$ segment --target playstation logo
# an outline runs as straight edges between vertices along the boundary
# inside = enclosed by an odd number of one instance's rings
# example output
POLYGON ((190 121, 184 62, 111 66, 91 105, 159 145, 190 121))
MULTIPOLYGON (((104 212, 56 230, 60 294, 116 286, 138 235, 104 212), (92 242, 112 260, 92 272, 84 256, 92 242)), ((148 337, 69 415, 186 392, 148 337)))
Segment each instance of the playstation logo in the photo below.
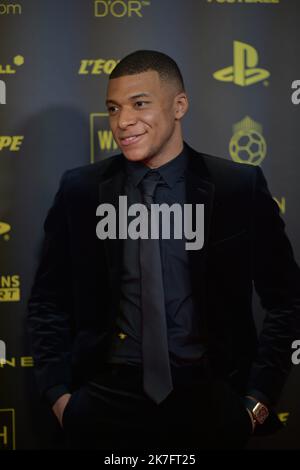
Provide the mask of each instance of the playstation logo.
POLYGON ((233 54, 233 65, 219 70, 213 73, 213 77, 217 80, 228 82, 232 82, 237 85, 242 86, 248 86, 264 80, 270 76, 270 72, 264 69, 257 67, 259 57, 256 49, 248 44, 237 41, 234 41, 233 54))

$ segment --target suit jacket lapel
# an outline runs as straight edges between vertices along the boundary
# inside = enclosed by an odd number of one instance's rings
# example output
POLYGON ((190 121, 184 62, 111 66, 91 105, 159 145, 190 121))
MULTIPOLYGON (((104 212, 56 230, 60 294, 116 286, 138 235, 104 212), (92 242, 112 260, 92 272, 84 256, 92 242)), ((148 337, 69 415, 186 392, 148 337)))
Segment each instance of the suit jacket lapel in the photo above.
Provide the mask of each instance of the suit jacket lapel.
POLYGON ((200 154, 189 148, 190 152, 189 153, 188 166, 186 176, 186 202, 195 206, 195 204, 204 204, 204 245, 202 249, 198 250, 190 250, 190 259, 193 266, 197 266, 198 260, 206 256, 210 233, 211 221, 214 198, 215 186, 211 179, 209 172, 200 154))
POLYGON ((194 299, 197 309, 200 313, 199 318, 199 325, 203 343, 208 342, 208 330, 206 300, 206 276, 207 258, 211 223, 214 198, 215 186, 211 180, 211 177, 201 155, 190 148, 188 166, 186 177, 186 201, 195 207, 195 204, 204 204, 204 246, 199 250, 189 250, 188 254, 191 271, 191 283, 194 295, 194 299))
POLYGON ((108 203, 114 207, 116 211, 116 219, 117 223, 116 234, 117 235, 116 239, 108 239, 103 240, 104 248, 111 287, 114 292, 119 292, 120 277, 123 255, 123 245, 122 240, 119 239, 119 228, 118 224, 119 216, 119 196, 125 195, 125 189, 126 175, 124 167, 124 157, 121 156, 120 159, 115 161, 115 165, 112 165, 103 175, 99 185, 99 204, 108 203))

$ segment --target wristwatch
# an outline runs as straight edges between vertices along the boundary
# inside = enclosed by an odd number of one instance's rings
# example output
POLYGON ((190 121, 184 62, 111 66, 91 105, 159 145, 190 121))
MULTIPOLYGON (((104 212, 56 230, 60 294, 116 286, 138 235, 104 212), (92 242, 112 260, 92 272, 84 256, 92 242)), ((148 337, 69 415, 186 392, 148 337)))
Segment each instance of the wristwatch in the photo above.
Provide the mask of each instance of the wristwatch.
POLYGON ((267 406, 255 399, 255 398, 247 396, 244 402, 248 410, 250 411, 256 425, 256 423, 262 425, 265 421, 269 415, 269 412, 267 406))

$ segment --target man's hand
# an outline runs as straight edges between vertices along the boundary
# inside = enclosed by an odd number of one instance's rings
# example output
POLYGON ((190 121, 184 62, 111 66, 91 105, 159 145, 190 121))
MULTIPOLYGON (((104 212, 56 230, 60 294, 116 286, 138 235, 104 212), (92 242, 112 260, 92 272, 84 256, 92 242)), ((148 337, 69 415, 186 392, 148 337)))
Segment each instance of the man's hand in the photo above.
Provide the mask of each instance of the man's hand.
POLYGON ((67 404, 71 397, 71 394, 67 393, 59 397, 52 407, 52 409, 59 422, 61 426, 62 427, 63 427, 62 423, 62 419, 65 408, 67 404))

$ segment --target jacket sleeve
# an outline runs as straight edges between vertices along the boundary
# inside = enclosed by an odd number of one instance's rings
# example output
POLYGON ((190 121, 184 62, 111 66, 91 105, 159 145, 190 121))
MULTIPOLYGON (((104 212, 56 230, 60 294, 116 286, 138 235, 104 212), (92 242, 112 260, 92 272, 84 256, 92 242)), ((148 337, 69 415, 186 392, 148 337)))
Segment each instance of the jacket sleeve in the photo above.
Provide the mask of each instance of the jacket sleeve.
POLYGON ((291 245, 285 233, 285 225, 279 214, 279 208, 269 192, 266 181, 260 168, 256 166, 256 178, 254 191, 253 230, 253 276, 254 284, 266 314, 259 340, 256 358, 253 363, 248 386, 250 390, 256 390, 265 396, 271 405, 276 405, 292 365, 291 357, 293 352, 292 347, 293 340, 300 338, 300 271, 295 261, 291 245))
POLYGON ((48 213, 44 226, 44 238, 40 260, 28 304, 28 316, 27 321, 35 367, 35 371, 38 387, 42 396, 46 398, 48 390, 55 388, 60 390, 60 394, 66 393, 69 389, 71 384, 71 369, 70 365, 71 347, 71 316, 70 301, 71 297, 69 285, 70 275, 69 239, 64 197, 67 174, 65 172, 51 208, 48 213))

